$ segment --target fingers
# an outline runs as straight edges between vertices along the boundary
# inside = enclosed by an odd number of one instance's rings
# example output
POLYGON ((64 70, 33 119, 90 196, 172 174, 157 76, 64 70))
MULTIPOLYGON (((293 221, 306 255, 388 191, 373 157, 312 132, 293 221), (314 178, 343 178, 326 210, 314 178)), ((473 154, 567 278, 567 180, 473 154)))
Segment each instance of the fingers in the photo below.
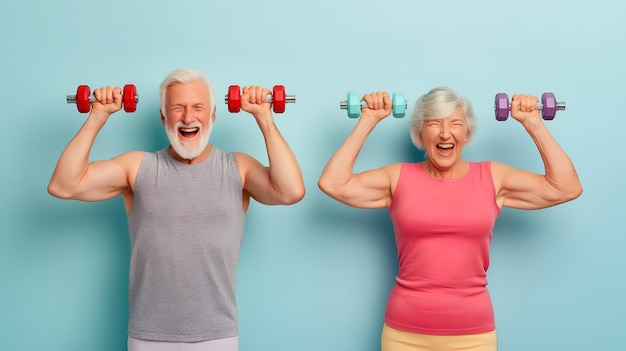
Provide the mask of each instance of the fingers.
POLYGON ((94 97, 98 100, 99 103, 103 104, 110 104, 116 102, 121 102, 122 96, 121 89, 118 87, 107 86, 95 89, 93 93, 94 97))
POLYGON ((511 107, 511 111, 531 112, 537 109, 538 99, 536 96, 521 94, 516 94, 512 96, 511 107))
POLYGON ((242 100, 246 100, 252 104, 260 104, 264 103, 268 96, 271 95, 271 91, 267 89, 260 86, 247 86, 242 88, 242 100))
POLYGON ((384 109, 390 108, 392 103, 388 93, 379 91, 368 94, 365 94, 361 100, 367 103, 368 108, 373 110, 384 109))
POLYGON ((362 115, 361 119, 368 117, 372 117, 379 121, 385 118, 390 115, 392 108, 392 101, 389 96, 388 92, 379 91, 366 94, 362 97, 362 101, 367 102, 367 108, 362 108, 362 115))

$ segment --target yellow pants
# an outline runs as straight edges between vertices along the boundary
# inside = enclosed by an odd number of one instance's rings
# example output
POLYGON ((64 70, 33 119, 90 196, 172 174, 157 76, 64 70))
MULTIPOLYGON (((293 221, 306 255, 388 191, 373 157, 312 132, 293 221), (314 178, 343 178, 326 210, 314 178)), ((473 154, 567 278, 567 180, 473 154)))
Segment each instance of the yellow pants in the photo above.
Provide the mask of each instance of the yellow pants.
POLYGON ((385 324, 383 327, 381 339, 381 351, 497 351, 497 336, 495 330, 490 332, 477 334, 445 336, 420 334, 393 329, 385 324))

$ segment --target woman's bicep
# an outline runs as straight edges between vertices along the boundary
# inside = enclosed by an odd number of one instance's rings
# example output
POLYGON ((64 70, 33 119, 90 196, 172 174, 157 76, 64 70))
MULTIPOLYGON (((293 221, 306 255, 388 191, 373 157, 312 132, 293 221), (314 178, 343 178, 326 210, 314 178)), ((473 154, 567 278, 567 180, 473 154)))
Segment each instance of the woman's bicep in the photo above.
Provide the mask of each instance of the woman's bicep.
POLYGON ((495 169, 494 176, 494 183, 496 183, 497 199, 499 205, 501 206, 528 210, 545 208, 555 205, 558 199, 550 185, 546 180, 544 175, 537 174, 526 170, 521 170, 502 164, 491 165, 495 169))
POLYGON ((380 169, 369 170, 352 175, 344 184, 336 185, 331 189, 321 189, 328 195, 338 201, 350 206, 358 208, 383 208, 388 206, 391 201, 391 173, 389 167, 378 168, 380 169))

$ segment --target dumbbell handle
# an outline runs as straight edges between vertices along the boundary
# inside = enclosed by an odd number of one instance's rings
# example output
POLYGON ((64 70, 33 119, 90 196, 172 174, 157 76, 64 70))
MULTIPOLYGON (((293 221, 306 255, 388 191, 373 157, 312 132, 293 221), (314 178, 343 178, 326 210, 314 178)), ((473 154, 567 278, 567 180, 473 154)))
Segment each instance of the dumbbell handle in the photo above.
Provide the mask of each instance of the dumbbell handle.
MULTIPOLYGON (((556 102, 556 109, 557 111, 561 111, 566 109, 566 103, 564 102, 556 102)), ((538 104, 537 102, 536 109, 539 110, 543 110, 543 105, 540 101, 538 104)), ((509 111, 511 108, 510 103, 509 105, 509 111)))
MULTIPOLYGON (((77 95, 73 94, 75 95, 67 95, 66 98, 67 103, 77 103, 77 95)), ((89 102, 92 103, 96 102, 100 102, 94 95, 90 95, 89 98, 89 102)), ((135 98, 135 102, 139 102, 138 99, 138 95, 135 95, 134 100, 135 98)))
MULTIPOLYGON (((295 103, 296 101, 296 96, 294 95, 285 95, 285 103, 295 103)), ((272 95, 268 95, 263 102, 264 103, 272 103, 273 101, 272 95)), ((226 94, 225 97, 225 103, 228 104, 228 94, 226 94)))
MULTIPOLYGON (((347 109, 348 103, 346 100, 342 100, 344 101, 340 101, 340 109, 347 109)), ((369 108, 369 107, 366 101, 361 101, 361 105, 360 103, 361 108, 369 108)), ((406 102, 405 104, 405 108, 408 108, 408 104, 406 102)))

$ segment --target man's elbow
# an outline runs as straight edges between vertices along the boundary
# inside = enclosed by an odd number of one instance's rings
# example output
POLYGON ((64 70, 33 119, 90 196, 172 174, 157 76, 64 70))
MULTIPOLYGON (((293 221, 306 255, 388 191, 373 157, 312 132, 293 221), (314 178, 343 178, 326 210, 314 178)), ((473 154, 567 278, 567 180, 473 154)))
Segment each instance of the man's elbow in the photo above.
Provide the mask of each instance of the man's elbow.
POLYGON ((70 192, 65 189, 54 182, 50 182, 47 188, 47 192, 52 196, 61 199, 73 199, 73 193, 70 192))
POLYGON ((570 196, 569 201, 573 200, 581 196, 583 192, 583 188, 581 184, 579 183, 574 187, 573 187, 569 194, 570 196))
POLYGON ((304 186, 301 187, 292 191, 289 195, 284 197, 283 201, 285 205, 292 205, 297 203, 301 201, 304 197, 306 193, 306 190, 304 186))

